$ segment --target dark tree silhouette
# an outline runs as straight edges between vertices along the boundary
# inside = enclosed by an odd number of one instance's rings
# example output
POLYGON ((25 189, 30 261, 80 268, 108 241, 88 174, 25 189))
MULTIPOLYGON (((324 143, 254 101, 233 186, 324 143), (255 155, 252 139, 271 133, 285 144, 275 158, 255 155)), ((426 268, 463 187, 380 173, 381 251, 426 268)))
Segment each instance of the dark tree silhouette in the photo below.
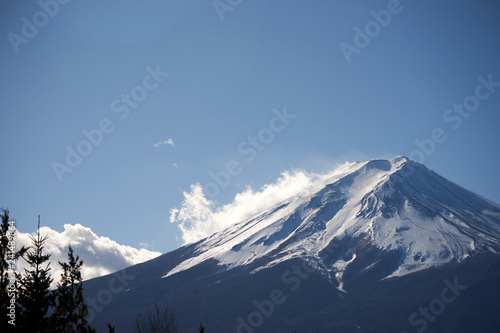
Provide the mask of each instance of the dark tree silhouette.
POLYGON ((107 324, 108 330, 108 332, 111 333, 115 333, 115 327, 109 323, 107 324))
POLYGON ((19 297, 18 302, 20 314, 19 326, 23 332, 30 332, 34 333, 41 332, 47 332, 49 329, 49 319, 47 316, 48 308, 53 305, 53 296, 49 288, 53 280, 50 276, 50 262, 48 262, 51 255, 43 252, 45 243, 49 236, 42 237, 40 234, 40 219, 39 217, 38 226, 37 237, 31 236, 32 245, 23 257, 31 268, 25 270, 23 275, 16 275, 19 282, 19 297))
POLYGON ((61 279, 54 294, 56 303, 54 311, 51 317, 51 327, 57 331, 66 332, 77 332, 84 333, 93 331, 88 324, 85 318, 88 314, 88 309, 83 296, 83 289, 82 284, 81 269, 83 262, 77 255, 75 259, 73 249, 69 245, 68 256, 68 263, 59 262, 63 269, 63 273, 61 275, 61 279))
POLYGON ((205 333, 205 327, 203 326, 201 320, 198 328, 199 333, 205 333))
POLYGON ((136 328, 138 333, 178 333, 180 332, 174 312, 165 304, 161 304, 155 301, 153 308, 143 314, 138 315, 136 318, 136 328))

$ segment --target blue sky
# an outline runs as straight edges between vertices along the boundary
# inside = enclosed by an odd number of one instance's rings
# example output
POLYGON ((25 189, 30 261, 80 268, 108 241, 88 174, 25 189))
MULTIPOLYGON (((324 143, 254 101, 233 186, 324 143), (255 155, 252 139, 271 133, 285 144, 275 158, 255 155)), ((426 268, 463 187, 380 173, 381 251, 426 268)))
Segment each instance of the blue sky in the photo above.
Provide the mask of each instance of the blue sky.
POLYGON ((180 228, 170 221, 170 211, 181 206, 192 185, 199 183, 204 190, 228 165, 233 175, 209 199, 221 205, 228 203, 248 186, 258 190, 262 185, 276 182, 283 171, 301 169, 311 172, 326 171, 337 163, 405 155, 422 163, 449 179, 499 204, 500 87, 494 85, 500 81, 500 5, 495 1, 408 0, 396 1, 218 1, 185 1, 73 0, 66 3, 6 0, 0 6, 1 57, 0 102, 1 115, 0 148, 4 156, 0 167, 0 205, 9 208, 21 232, 35 232, 37 215, 42 215, 42 224, 62 233, 64 224, 80 224, 121 244, 165 253, 183 244, 180 228), (53 162, 66 166, 67 147, 86 153, 76 167, 57 176, 53 162), (90 149, 82 131, 95 134, 90 149), (468 109, 455 110, 453 105, 465 103, 468 109), (346 44, 355 53, 345 55, 346 44))

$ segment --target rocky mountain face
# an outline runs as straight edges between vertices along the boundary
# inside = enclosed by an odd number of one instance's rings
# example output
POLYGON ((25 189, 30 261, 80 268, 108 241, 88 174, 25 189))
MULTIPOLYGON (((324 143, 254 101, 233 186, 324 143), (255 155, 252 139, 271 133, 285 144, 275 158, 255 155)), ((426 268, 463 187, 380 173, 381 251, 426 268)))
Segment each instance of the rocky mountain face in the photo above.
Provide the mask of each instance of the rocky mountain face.
POLYGON ((418 163, 400 157, 393 160, 377 160, 347 164, 321 177, 306 190, 283 201, 271 208, 196 243, 187 245, 150 261, 110 275, 86 281, 84 287, 90 310, 91 323, 101 331, 107 322, 115 323, 118 332, 134 332, 135 314, 145 311, 155 301, 166 302, 174 308, 183 332, 195 332, 199 321, 203 322, 207 332, 379 332, 497 332, 500 322, 498 312, 500 302, 500 206, 447 180, 418 163))

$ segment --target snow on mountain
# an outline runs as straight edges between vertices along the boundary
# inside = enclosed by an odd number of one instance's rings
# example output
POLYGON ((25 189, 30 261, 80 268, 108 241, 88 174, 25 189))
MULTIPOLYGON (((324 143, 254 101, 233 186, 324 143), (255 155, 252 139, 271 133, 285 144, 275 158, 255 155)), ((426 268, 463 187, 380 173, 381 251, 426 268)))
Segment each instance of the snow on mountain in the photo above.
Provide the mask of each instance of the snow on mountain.
MULTIPOLYGON (((237 203, 220 210, 213 210, 208 201, 200 203, 201 188, 197 189, 182 208, 174 213, 190 228, 189 215, 199 219, 203 233, 214 231, 212 235, 150 260, 109 275, 85 281, 84 290, 89 306, 91 324, 100 331, 107 332, 106 323, 116 323, 117 331, 132 332, 135 316, 150 309, 154 300, 174 305, 180 325, 185 332, 197 332, 195 326, 200 321, 214 332, 272 332, 313 331, 354 333, 415 331, 415 325, 424 328, 422 306, 441 304, 436 297, 453 284, 461 288, 452 304, 443 300, 443 308, 432 308, 432 332, 493 332, 500 324, 496 311, 500 305, 498 281, 500 274, 500 206, 447 180, 420 164, 401 157, 389 161, 377 160, 345 164, 329 174, 286 178, 276 186, 244 196, 237 203), (277 302, 276 292, 282 296, 277 302)), ((199 236, 189 230, 189 236, 199 236)))
MULTIPOLYGON (((328 174, 322 176, 303 191, 293 195, 271 208, 243 221, 237 223, 197 243, 189 256, 166 274, 164 278, 189 269, 209 259, 217 260, 222 272, 237 267, 244 268, 260 259, 266 264, 253 268, 253 272, 268 268, 290 259, 301 258, 331 279, 336 279, 342 291, 342 274, 354 260, 362 247, 368 245, 381 253, 399 253, 397 266, 384 277, 400 276, 453 261, 459 262, 471 255, 485 252, 500 253, 500 206, 447 180, 420 164, 399 156, 391 161, 383 160, 349 163, 328 174), (326 260, 322 254, 333 243, 338 251, 335 260, 326 260)), ((364 270, 375 264, 382 256, 376 256, 369 260, 364 270)))

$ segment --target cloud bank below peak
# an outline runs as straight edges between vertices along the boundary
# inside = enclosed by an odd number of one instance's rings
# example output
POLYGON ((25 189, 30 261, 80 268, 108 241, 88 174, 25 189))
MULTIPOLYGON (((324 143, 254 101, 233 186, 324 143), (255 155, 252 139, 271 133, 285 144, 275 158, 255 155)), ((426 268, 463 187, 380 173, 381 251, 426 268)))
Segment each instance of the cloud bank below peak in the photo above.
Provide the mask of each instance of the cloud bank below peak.
MULTIPOLYGON (((84 280, 112 273, 126 267, 150 260, 160 255, 160 252, 154 252, 143 248, 139 249, 126 245, 121 245, 107 237, 99 236, 94 233, 90 228, 77 224, 73 225, 69 224, 64 224, 64 231, 59 232, 46 226, 40 228, 40 234, 48 237, 45 245, 44 252, 51 255, 49 260, 51 263, 51 273, 54 280, 53 285, 59 281, 62 270, 58 262, 67 262, 68 245, 71 245, 75 254, 79 256, 83 261, 81 273, 84 280)), ((19 249, 23 245, 27 247, 31 245, 30 233, 16 233, 16 237, 19 249)), ((17 263, 18 267, 18 271, 23 272, 27 265, 23 259, 19 259, 17 263)))

